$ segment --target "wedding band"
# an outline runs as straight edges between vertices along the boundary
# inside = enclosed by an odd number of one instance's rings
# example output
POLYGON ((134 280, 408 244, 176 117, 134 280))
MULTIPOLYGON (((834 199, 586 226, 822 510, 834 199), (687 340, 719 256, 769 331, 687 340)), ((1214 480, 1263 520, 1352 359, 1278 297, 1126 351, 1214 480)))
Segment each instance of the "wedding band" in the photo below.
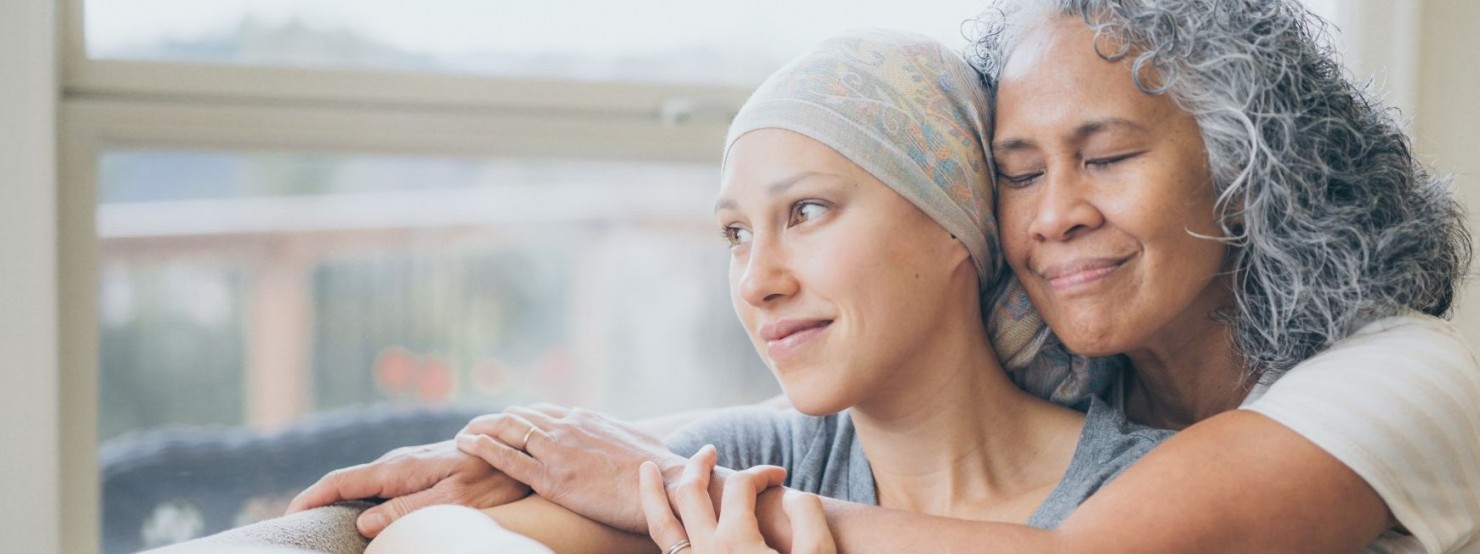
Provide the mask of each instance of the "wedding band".
POLYGON ((665 554, 676 554, 682 550, 690 548, 691 544, 688 539, 684 539, 679 541, 668 548, 665 554))
POLYGON ((540 429, 536 426, 531 425, 528 431, 525 433, 521 442, 522 447, 519 449, 527 452, 527 447, 530 439, 535 432, 540 429))

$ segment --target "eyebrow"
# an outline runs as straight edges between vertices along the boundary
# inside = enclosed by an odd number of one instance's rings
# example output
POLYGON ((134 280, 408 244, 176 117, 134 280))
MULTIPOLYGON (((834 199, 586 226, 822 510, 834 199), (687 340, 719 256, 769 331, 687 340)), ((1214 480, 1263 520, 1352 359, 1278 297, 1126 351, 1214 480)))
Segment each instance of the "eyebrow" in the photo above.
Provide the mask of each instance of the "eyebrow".
MULTIPOLYGON (((1078 126, 1071 135, 1075 141, 1080 141, 1092 135, 1118 128, 1123 128, 1145 133, 1146 128, 1140 124, 1127 119, 1116 117, 1108 117, 1086 122, 1078 126)), ((1030 139, 1018 138, 1011 138, 1003 141, 994 141, 991 146, 994 153, 1019 151, 1035 148, 1038 144, 1030 139)))
MULTIPOLYGON (((804 180, 817 177, 824 177, 842 180, 847 180, 845 176, 839 174, 815 171, 802 171, 774 182, 767 187, 767 193, 772 199, 781 196, 787 189, 804 180)), ((738 206, 733 199, 721 198, 715 204, 714 211, 718 212, 725 209, 734 209, 738 206)))

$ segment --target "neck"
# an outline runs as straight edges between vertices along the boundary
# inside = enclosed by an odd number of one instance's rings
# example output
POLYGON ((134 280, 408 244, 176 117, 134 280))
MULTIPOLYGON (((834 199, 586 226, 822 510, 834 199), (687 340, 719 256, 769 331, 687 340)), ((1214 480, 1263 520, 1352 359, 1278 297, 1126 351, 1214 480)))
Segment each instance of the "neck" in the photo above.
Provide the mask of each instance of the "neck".
POLYGON ((1082 414, 1049 404, 1017 389, 1007 378, 979 325, 972 336, 942 336, 932 356, 917 356, 894 374, 900 377, 886 387, 887 393, 854 406, 851 413, 876 481, 880 505, 938 515, 1022 522, 1064 475, 1082 427, 1082 414), (1024 513, 1019 504, 1029 506, 1024 513))
POLYGON ((1145 348, 1127 352, 1134 370, 1128 373, 1126 380, 1125 410, 1128 418, 1141 424, 1170 429, 1181 429, 1219 413, 1238 408, 1254 383, 1248 376, 1234 346, 1232 328, 1214 319, 1209 311, 1190 311, 1190 316, 1174 322, 1145 348))

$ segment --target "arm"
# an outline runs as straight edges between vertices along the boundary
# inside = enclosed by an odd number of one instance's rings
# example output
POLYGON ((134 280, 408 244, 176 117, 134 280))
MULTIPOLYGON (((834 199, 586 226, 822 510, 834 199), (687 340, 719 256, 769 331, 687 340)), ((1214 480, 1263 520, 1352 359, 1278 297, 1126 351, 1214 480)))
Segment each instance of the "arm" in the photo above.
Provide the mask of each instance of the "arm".
MULTIPOLYGON (((934 550, 990 548, 1010 552, 1108 551, 1113 552, 1235 552, 1258 551, 1351 552, 1367 544, 1394 524, 1384 503, 1368 483, 1340 461, 1299 434, 1260 414, 1236 410, 1207 419, 1166 441, 1091 498, 1057 530, 1050 531, 1010 524, 966 521, 827 500, 823 503, 841 552, 894 552, 920 549, 923 544, 934 550)), ((460 446, 532 487, 540 494, 577 512, 635 533, 646 530, 642 516, 612 498, 636 498, 635 470, 642 461, 653 460, 671 481, 681 472, 683 459, 623 429, 619 422, 587 413, 552 414, 525 413, 528 419, 489 418, 473 430, 488 435, 465 435, 460 446), (505 445, 517 442, 533 423, 544 431, 521 451, 505 445)), ((792 539, 778 491, 768 491, 758 498, 758 522, 770 545, 787 545, 792 539)), ((724 475, 716 474, 710 491, 721 502, 724 475)))
MULTIPOLYGON (((921 549, 978 549, 985 547, 1008 552, 1118 551, 1131 552, 1235 552, 1258 551, 1348 552, 1361 548, 1394 524, 1386 505, 1369 484, 1340 460, 1294 431, 1258 413, 1238 410, 1210 418, 1169 439, 1092 497, 1056 530, 1048 531, 1020 525, 956 520, 829 500, 823 502, 841 552, 890 552, 921 549)), ((671 481, 681 470, 682 458, 623 429, 619 422, 588 413, 541 414, 521 411, 527 419, 490 418, 471 430, 500 438, 464 436, 463 448, 529 485, 543 496, 584 515, 634 533, 645 532, 646 522, 626 505, 612 498, 636 498, 635 468, 643 461, 654 461, 671 481), (543 430, 521 451, 505 445, 517 443, 533 423, 543 430)), ((770 545, 787 545, 792 539, 778 492, 769 491, 758 498, 758 521, 770 545)), ((716 475, 710 493, 721 502, 724 475, 716 475)))
POLYGON ((489 552, 531 554, 574 553, 616 553, 651 554, 656 547, 645 538, 616 531, 585 519, 537 497, 530 498, 482 511, 455 505, 438 505, 415 511, 390 525, 363 549, 365 554, 396 554, 435 552, 453 554, 468 554, 489 552))
MULTIPOLYGON (((1083 504, 1058 530, 1042 530, 1019 525, 959 520, 827 500, 823 504, 840 552, 895 552, 929 545, 931 550, 981 550, 1009 552, 1352 552, 1360 549, 1393 524, 1381 499, 1358 475, 1313 444, 1268 418, 1250 412, 1236 411, 1213 417, 1168 440, 1083 504)), ((770 544, 790 544, 790 533, 777 491, 763 494, 759 506, 760 525, 770 544)))
MULTIPOLYGON (((657 552, 657 547, 648 537, 624 532, 586 518, 538 496, 531 496, 518 502, 481 510, 504 528, 537 540, 558 553, 639 553, 646 554, 657 552)), ((636 503, 638 499, 632 498, 630 502, 636 503)))
MULTIPOLYGON (((368 537, 375 537, 389 524, 420 508, 438 504, 452 504, 480 508, 494 507, 521 499, 529 494, 529 488, 503 474, 477 458, 460 452, 451 439, 433 444, 396 449, 369 463, 333 471, 294 497, 287 512, 291 514, 341 501, 376 497, 388 499, 361 514, 356 525, 359 532, 368 537)), ((638 421, 635 428, 660 438, 685 425, 712 415, 722 409, 690 411, 638 421)), ((758 406, 779 410, 791 408, 783 395, 763 402, 758 406)), ((546 404, 545 410, 564 410, 546 404)))

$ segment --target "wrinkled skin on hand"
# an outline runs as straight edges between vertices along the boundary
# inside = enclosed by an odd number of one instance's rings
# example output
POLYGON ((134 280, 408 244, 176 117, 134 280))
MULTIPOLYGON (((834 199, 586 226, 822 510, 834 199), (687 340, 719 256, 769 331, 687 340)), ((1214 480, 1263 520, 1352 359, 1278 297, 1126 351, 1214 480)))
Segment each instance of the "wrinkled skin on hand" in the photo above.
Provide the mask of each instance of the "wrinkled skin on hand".
POLYGON ((651 460, 666 475, 675 478, 682 472, 686 459, 671 452, 659 438, 643 432, 633 425, 599 413, 550 405, 511 408, 502 413, 475 418, 458 436, 457 444, 463 451, 477 456, 516 480, 526 483, 539 495, 574 512, 617 529, 638 534, 647 534, 646 520, 637 499, 639 494, 638 467, 651 460))
POLYGON ((453 439, 426 445, 401 448, 391 451, 372 462, 333 471, 295 497, 288 508, 288 514, 345 500, 379 497, 387 501, 364 512, 357 520, 358 531, 368 537, 375 537, 389 524, 420 508, 440 504, 456 504, 480 509, 502 505, 527 497, 531 488, 492 467, 481 459, 460 451, 453 439))

